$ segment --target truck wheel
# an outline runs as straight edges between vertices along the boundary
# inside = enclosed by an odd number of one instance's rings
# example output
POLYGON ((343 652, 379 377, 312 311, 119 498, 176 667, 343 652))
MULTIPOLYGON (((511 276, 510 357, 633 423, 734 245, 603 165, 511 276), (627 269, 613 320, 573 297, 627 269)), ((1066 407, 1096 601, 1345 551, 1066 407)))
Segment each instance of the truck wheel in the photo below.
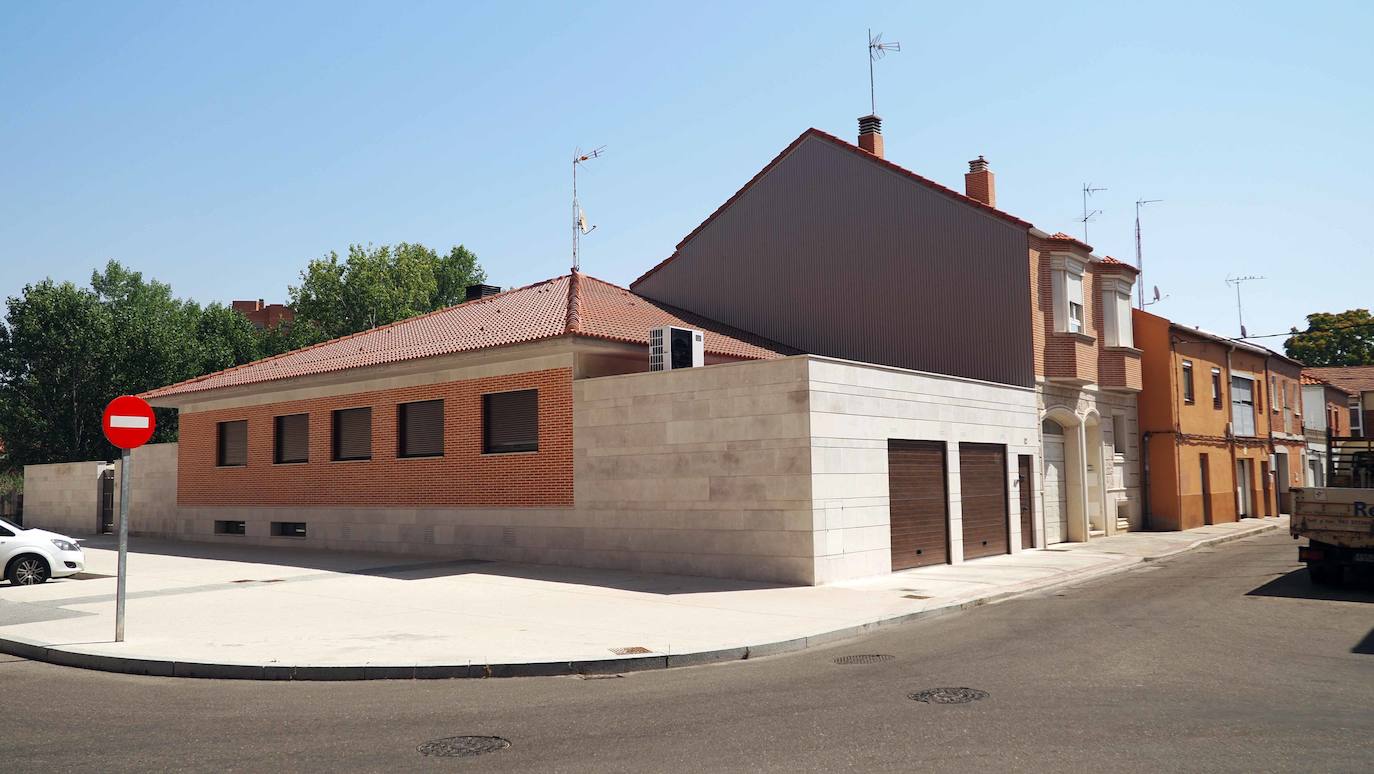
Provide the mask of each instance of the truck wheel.
POLYGON ((1338 585, 1342 579, 1342 568, 1325 565, 1309 565, 1308 569, 1311 582, 1317 585, 1329 586, 1332 585, 1338 585))

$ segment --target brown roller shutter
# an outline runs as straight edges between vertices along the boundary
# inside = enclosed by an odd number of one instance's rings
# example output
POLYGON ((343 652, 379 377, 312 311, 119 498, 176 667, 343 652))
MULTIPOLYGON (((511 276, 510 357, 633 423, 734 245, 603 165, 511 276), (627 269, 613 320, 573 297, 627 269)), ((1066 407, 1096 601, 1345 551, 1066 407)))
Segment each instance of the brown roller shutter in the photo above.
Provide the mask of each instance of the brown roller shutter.
POLYGON ((307 462, 309 457, 309 414, 296 414, 275 417, 275 461, 277 464, 307 462))
POLYGON ((944 442, 893 440, 888 441, 890 533, 892 564, 893 571, 948 562, 948 523, 945 448, 944 442))
POLYGON ((362 460, 371 458, 371 407, 364 407, 333 411, 333 448, 335 460, 362 460))
POLYGON ((242 420, 218 423, 218 466, 245 466, 247 462, 247 420, 242 420))
POLYGON ((483 396, 484 406, 484 453, 496 453, 534 451, 538 450, 538 390, 517 391, 487 394, 483 396))
POLYGON ((399 457, 411 457, 440 456, 444 453, 444 400, 425 401, 400 404, 398 408, 399 457))
POLYGON ((959 446, 964 559, 970 559, 1008 553, 1008 521, 1006 448, 1000 445, 966 443, 959 446))

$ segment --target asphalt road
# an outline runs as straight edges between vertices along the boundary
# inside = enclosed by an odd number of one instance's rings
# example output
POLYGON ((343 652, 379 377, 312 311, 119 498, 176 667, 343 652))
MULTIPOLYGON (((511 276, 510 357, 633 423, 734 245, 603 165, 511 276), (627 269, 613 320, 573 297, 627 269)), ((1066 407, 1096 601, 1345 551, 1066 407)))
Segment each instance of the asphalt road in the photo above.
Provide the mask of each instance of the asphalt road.
POLYGON ((1287 533, 1271 533, 1145 566, 1135 571, 905 626, 821 649, 745 662, 600 679, 556 678, 360 683, 259 683, 132 677, 51 666, 0 655, 0 771, 576 771, 580 772, 797 771, 1374 771, 1374 591, 1311 587, 1287 533), (477 758, 423 758, 416 745, 452 735, 500 735, 512 746, 477 758), (907 694, 936 687, 971 687, 988 692, 984 700, 950 706, 912 701, 907 694), (878 663, 842 666, 832 660, 857 653, 894 656, 878 663))

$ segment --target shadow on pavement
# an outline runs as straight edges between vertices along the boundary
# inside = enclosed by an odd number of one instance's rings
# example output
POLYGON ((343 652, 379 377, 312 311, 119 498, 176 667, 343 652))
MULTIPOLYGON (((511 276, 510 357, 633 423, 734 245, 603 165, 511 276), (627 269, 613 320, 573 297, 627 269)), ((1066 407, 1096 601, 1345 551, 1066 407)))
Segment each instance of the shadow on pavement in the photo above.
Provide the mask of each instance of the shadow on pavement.
POLYGON ((1356 646, 1352 648, 1352 653, 1370 655, 1374 655, 1374 629, 1371 630, 1356 646))
POLYGON ((1353 602, 1374 603, 1374 585, 1367 579, 1350 579, 1343 585, 1326 586, 1315 584, 1311 581, 1306 568, 1301 568, 1268 582, 1249 592, 1246 596, 1282 597, 1287 598, 1353 602))
MULTIPOLYGON (((215 561, 229 561, 403 580, 419 580, 473 574, 601 587, 627 591, 667 595, 772 589, 793 585, 719 578, 634 572, 626 570, 604 570, 558 565, 541 565, 475 559, 461 557, 461 547, 455 547, 456 556, 447 559, 433 556, 415 557, 379 552, 353 552, 291 547, 271 547, 217 543, 196 543, 135 536, 131 538, 130 553, 215 561)), ((102 535, 83 539, 82 544, 87 548, 115 550, 118 542, 112 536, 102 535)), ((256 577, 246 580, 264 581, 256 577)))

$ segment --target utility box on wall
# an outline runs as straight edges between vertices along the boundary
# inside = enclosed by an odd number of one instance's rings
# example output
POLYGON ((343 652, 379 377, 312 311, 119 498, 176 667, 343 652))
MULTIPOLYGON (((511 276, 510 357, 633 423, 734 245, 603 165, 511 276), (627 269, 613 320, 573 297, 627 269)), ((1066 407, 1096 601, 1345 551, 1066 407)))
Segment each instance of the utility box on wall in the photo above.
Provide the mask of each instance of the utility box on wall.
POLYGON ((661 371, 700 367, 704 364, 704 336, 702 331, 672 326, 664 326, 650 330, 649 345, 650 371, 661 371))

